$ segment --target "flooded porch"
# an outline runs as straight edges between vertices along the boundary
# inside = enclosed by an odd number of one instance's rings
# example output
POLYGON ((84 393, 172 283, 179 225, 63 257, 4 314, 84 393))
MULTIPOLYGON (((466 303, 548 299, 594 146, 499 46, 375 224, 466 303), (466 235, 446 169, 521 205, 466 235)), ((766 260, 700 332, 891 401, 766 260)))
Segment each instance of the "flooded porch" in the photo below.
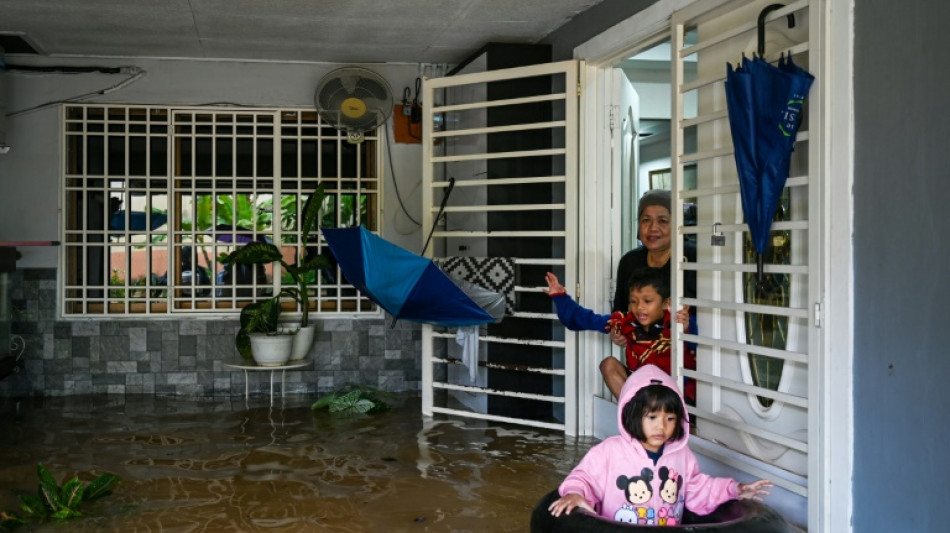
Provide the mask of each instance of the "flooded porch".
MULTIPOLYGON (((392 411, 367 416, 341 417, 310 409, 314 395, 292 395, 270 407, 266 397, 181 399, 149 395, 100 395, 0 400, 0 510, 20 510, 13 490, 37 490, 36 464, 42 462, 60 483, 77 474, 84 483, 107 471, 123 478, 114 494, 82 506, 84 516, 68 523, 69 532, 102 531, 196 532, 237 531, 387 531, 527 531, 532 506, 561 481, 595 441, 566 437, 560 432, 442 416, 422 418, 418 396, 399 396, 392 411)), ((33 531, 65 531, 62 524, 44 524, 33 531)))

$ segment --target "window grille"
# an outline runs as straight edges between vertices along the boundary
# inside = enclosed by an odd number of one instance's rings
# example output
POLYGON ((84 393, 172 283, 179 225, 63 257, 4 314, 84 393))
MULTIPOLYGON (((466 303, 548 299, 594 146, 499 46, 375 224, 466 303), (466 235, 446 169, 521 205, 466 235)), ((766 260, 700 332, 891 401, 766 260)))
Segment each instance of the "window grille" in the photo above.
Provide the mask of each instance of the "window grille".
MULTIPOLYGON (((311 193, 322 183, 326 194, 319 224, 323 228, 364 225, 372 231, 379 231, 381 157, 376 135, 366 135, 364 143, 349 143, 345 134, 321 122, 315 111, 291 109, 182 108, 111 105, 66 105, 63 109, 64 155, 63 198, 64 249, 63 316, 232 313, 255 298, 279 292, 283 284, 293 283, 278 265, 227 269, 218 258, 249 241, 266 241, 279 245, 289 265, 305 254, 321 254, 330 257, 333 267, 322 270, 311 284, 311 310, 328 313, 378 313, 377 307, 344 280, 319 232, 311 232, 310 242, 302 243, 298 216, 311 193)), ((283 301, 284 312, 300 312, 291 299, 283 301)))

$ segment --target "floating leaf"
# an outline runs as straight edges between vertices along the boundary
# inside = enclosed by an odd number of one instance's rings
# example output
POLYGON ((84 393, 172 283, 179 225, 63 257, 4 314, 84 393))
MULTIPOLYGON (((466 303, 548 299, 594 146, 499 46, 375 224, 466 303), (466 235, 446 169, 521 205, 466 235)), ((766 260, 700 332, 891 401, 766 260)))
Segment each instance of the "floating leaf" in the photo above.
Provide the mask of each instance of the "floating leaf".
POLYGON ((64 507, 49 516, 53 519, 60 520, 66 520, 75 517, 83 516, 81 512, 77 510, 71 509, 67 507, 64 507))
POLYGON ((25 493, 19 493, 20 506, 23 511, 29 515, 44 518, 48 515, 48 511, 42 500, 33 494, 25 493))
POLYGON ((83 501, 91 501, 111 493, 116 485, 121 481, 120 477, 114 474, 107 473, 99 476, 85 487, 83 501))
POLYGON ((385 396, 392 397, 394 395, 369 386, 352 383, 348 383, 339 389, 317 400, 312 406, 313 410, 328 408, 331 413, 341 415, 363 414, 388 410, 391 406, 379 397, 385 396))
POLYGON ((60 499, 60 490, 58 485, 54 482, 51 484, 45 481, 39 485, 38 495, 41 500, 47 509, 55 513, 59 511, 64 507, 60 499))
POLYGON ((4 511, 0 511, 0 531, 10 531, 17 527, 26 523, 26 522, 14 513, 4 511))
POLYGON ((311 409, 316 410, 328 407, 336 398, 336 395, 332 392, 321 397, 315 402, 312 404, 311 409))
POLYGON ((60 492, 60 500, 65 508, 72 509, 76 509, 83 500, 83 485, 77 477, 73 477, 64 484, 60 492))

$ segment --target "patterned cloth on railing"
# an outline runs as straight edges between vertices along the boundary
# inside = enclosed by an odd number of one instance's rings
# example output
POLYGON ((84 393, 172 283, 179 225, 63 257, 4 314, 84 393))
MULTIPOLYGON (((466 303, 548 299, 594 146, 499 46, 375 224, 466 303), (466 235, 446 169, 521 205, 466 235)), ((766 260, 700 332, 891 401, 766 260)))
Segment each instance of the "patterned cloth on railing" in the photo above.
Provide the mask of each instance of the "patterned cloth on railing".
POLYGON ((505 295, 506 301, 505 315, 510 315, 514 313, 515 305, 514 293, 515 281, 515 264, 513 258, 497 257, 447 257, 437 261, 438 266, 445 272, 482 287, 505 295))

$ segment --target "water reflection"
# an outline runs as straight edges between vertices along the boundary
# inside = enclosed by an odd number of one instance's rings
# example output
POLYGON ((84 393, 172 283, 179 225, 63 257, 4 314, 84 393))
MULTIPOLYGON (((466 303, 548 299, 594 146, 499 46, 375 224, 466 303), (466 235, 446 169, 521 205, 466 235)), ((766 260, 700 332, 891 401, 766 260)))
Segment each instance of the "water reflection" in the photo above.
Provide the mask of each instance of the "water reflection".
MULTIPOLYGON (((86 516, 68 525, 68 531, 216 532, 221 531, 526 531, 531 509, 538 499, 557 484, 581 458, 593 441, 567 438, 557 432, 521 428, 482 421, 444 418, 422 419, 418 397, 401 397, 394 411, 358 418, 340 418, 310 409, 313 398, 286 399, 283 406, 245 406, 243 400, 182 400, 130 395, 115 397, 102 395, 0 402, 0 509, 18 509, 13 490, 35 490, 37 462, 43 462, 59 481, 77 474, 85 482, 106 471, 120 475, 123 480, 116 493, 84 508, 86 516)), ((35 531, 63 531, 62 527, 46 524, 35 531)))

